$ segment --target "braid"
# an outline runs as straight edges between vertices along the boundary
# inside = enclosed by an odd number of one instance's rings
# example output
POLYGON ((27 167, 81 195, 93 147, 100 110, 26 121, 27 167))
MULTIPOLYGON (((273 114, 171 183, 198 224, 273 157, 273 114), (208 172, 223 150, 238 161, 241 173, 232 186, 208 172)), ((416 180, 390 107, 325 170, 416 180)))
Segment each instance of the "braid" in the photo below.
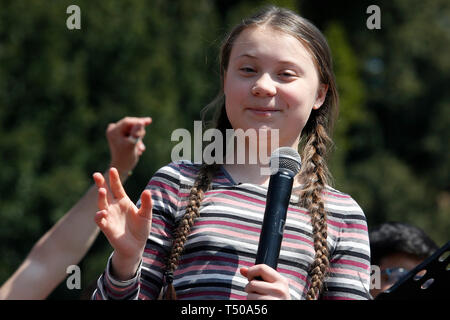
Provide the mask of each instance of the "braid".
POLYGON ((184 249, 184 246, 191 229, 194 224, 194 220, 200 215, 200 205, 206 191, 208 190, 214 175, 217 169, 217 165, 204 165, 200 168, 199 173, 190 192, 189 198, 185 213, 178 225, 175 232, 175 238, 173 242, 172 248, 166 264, 165 278, 168 285, 166 292, 164 295, 164 299, 169 300, 176 300, 176 293, 173 284, 173 274, 178 265, 180 257, 184 249))
POLYGON ((312 300, 318 298, 322 290, 324 279, 328 271, 329 263, 328 257, 329 255, 327 244, 327 215, 324 206, 324 202, 321 195, 329 178, 329 174, 325 159, 327 148, 327 144, 331 141, 324 127, 320 122, 320 117, 315 117, 315 119, 310 119, 313 121, 311 133, 308 135, 303 154, 303 158, 304 162, 301 174, 305 183, 302 192, 301 205, 307 209, 311 215, 311 222, 312 226, 315 257, 310 269, 311 284, 307 293, 307 299, 312 300))

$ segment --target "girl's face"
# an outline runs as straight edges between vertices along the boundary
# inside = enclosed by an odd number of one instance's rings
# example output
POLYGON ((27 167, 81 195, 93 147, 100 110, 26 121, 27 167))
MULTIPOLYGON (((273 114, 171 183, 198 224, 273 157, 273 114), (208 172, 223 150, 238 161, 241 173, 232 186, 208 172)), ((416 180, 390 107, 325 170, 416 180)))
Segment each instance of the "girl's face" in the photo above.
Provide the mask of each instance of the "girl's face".
POLYGON ((312 58, 309 53, 298 39, 284 32, 278 31, 270 27, 251 27, 243 31, 235 41, 231 52, 228 66, 224 76, 224 86, 226 113, 233 129, 263 129, 268 130, 279 129, 279 146, 289 146, 297 148, 301 132, 306 123, 313 108, 318 109, 322 104, 326 96, 327 86, 319 83, 318 75, 312 58))

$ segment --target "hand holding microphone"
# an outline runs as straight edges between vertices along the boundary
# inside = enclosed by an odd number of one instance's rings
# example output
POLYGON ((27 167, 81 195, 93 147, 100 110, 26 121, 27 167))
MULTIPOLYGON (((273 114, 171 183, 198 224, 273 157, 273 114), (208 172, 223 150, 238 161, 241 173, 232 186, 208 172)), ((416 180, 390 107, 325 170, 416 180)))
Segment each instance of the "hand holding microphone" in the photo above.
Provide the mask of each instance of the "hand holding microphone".
POLYGON ((288 279, 284 277, 276 271, 283 235, 286 218, 295 175, 299 172, 301 164, 301 159, 298 153, 294 149, 287 147, 283 147, 274 151, 271 156, 270 162, 270 166, 272 174, 270 178, 267 197, 264 217, 255 264, 253 267, 240 269, 241 274, 249 280, 244 290, 248 293, 247 299, 255 300, 268 299, 281 299, 286 300, 290 299, 288 279))
POLYGON ((301 164, 301 159, 298 153, 294 149, 287 147, 283 147, 274 151, 271 156, 270 163, 272 174, 270 178, 267 197, 264 217, 255 264, 265 264, 276 270, 281 246, 286 218, 295 175, 299 172, 301 164))

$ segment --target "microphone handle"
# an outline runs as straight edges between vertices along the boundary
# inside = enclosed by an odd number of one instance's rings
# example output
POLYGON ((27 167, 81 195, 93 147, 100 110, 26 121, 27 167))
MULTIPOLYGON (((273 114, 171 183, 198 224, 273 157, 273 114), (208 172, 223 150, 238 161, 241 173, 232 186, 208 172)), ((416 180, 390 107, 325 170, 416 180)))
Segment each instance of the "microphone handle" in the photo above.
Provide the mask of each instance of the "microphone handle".
POLYGON ((271 176, 269 183, 266 206, 265 210, 264 217, 255 264, 266 264, 276 270, 280 251, 289 202, 292 191, 294 173, 290 170, 286 169, 280 169, 279 171, 271 176))

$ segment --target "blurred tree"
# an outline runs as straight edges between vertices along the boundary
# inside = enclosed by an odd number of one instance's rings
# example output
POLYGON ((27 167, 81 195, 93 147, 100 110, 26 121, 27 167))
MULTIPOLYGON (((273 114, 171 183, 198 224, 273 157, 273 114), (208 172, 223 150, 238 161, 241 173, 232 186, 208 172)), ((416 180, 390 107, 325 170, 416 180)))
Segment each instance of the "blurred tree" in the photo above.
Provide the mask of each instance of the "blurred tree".
MULTIPOLYGON (((341 102, 340 116, 334 136, 337 147, 331 162, 337 188, 352 195, 366 212, 370 226, 386 220, 400 220, 423 227, 439 244, 447 241, 450 225, 449 154, 449 94, 447 88, 450 67, 449 52, 449 1, 439 0, 425 3, 419 0, 371 1, 253 1, 165 0, 75 1, 81 10, 81 30, 68 30, 66 9, 73 1, 0 1, 0 180, 0 216, 2 220, 0 231, 0 283, 7 279, 22 261, 37 239, 57 221, 81 196, 92 182, 91 173, 105 170, 109 160, 105 132, 107 124, 126 115, 151 116, 153 120, 145 140, 148 148, 125 187, 135 202, 154 171, 169 162, 172 143, 168 143, 172 131, 180 126, 192 130, 194 120, 198 120, 201 108, 214 98, 220 86, 217 56, 221 40, 232 25, 261 6, 272 3, 296 10, 324 31, 332 50, 341 102), (367 30, 366 7, 375 3, 381 8, 381 30, 367 30)), ((102 234, 81 264, 83 294, 103 270, 111 249, 102 234)), ((80 297, 80 290, 69 291, 63 283, 50 298, 63 299, 80 297)))
MULTIPOLYGON (((49 4, 44 1, 1 1, 0 24, 0 108, 1 133, 0 142, 2 172, 0 178, 2 227, 0 233, 1 246, 0 283, 7 279, 19 265, 37 239, 57 221, 81 196, 92 182, 91 172, 105 170, 109 160, 105 132, 108 123, 118 120, 126 115, 141 116, 152 116, 153 122, 146 137, 147 150, 126 186, 131 198, 135 201, 156 169, 170 162, 170 135, 175 128, 187 126, 215 92, 209 92, 214 83, 210 81, 211 67, 205 63, 205 52, 214 36, 214 7, 209 1, 180 1, 175 4, 165 1, 125 1, 103 2, 77 1, 81 11, 81 30, 67 30, 66 25, 66 7, 73 3, 66 1, 49 4)), ((111 249, 102 235, 82 263, 83 288, 101 273, 111 249)), ((72 298, 81 292, 69 292, 63 283, 53 294, 53 298, 72 298)))
MULTIPOLYGON (((363 102, 364 119, 351 123, 344 138, 351 146, 345 154, 345 171, 342 175, 344 190, 353 195, 363 208, 368 218, 369 226, 388 220, 396 220, 408 222, 424 228, 436 242, 442 244, 448 241, 448 232, 450 228, 449 183, 450 154, 447 146, 450 134, 449 97, 446 83, 449 77, 449 60, 450 32, 448 27, 450 12, 449 2, 440 0, 431 2, 397 0, 393 1, 325 1, 319 5, 312 2, 302 2, 302 9, 306 15, 323 27, 330 21, 338 20, 342 25, 354 51, 358 53, 355 57, 366 97, 363 102), (375 4, 381 8, 381 30, 369 30, 366 26, 366 7, 375 4), (325 6, 329 10, 321 10, 325 6)), ((343 101, 341 111, 349 106, 343 101)), ((336 60, 336 71, 340 68, 336 60)), ((355 86, 350 90, 361 90, 355 86)))

